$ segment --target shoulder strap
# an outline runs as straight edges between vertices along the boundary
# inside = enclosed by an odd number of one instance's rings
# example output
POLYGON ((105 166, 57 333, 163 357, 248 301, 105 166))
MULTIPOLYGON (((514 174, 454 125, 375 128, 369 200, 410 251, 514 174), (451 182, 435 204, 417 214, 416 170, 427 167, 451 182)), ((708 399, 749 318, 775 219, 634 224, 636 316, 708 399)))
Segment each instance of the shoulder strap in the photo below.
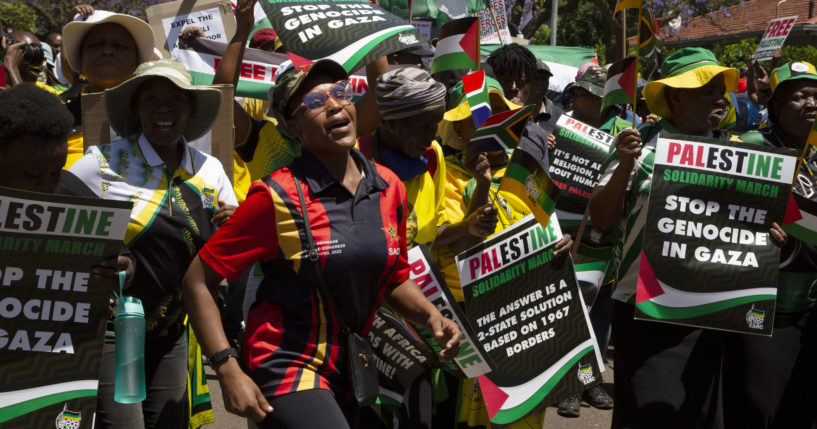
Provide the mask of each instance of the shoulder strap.
POLYGON ((300 202, 306 238, 309 249, 308 252, 309 259, 314 267, 317 280, 318 280, 318 291, 329 305, 337 320, 341 326, 343 332, 347 334, 351 331, 346 323, 337 307, 334 299, 327 287, 320 267, 319 254, 316 243, 312 234, 306 205, 301 186, 300 180, 293 174, 293 178, 300 202))

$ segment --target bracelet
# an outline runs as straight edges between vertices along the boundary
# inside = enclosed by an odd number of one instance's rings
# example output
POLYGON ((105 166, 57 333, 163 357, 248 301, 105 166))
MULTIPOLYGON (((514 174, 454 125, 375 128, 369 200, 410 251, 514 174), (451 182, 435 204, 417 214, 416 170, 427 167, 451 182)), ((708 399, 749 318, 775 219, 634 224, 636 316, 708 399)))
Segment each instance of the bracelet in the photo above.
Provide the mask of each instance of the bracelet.
POLYGON ((234 348, 230 347, 213 354, 208 357, 209 365, 214 369, 221 364, 225 362, 230 358, 234 358, 238 359, 239 356, 237 352, 234 348))

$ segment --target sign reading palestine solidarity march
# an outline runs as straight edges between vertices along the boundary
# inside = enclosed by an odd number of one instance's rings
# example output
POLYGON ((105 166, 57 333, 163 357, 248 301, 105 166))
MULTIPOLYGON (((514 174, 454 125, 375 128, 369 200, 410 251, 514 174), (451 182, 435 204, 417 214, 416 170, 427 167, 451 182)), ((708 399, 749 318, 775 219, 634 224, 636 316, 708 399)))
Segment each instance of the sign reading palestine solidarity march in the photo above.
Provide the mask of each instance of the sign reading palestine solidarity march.
POLYGON ((585 305, 578 287, 569 251, 554 256, 554 245, 562 236, 555 215, 545 228, 531 215, 456 257, 464 295, 468 321, 475 330, 478 343, 496 365, 495 371, 479 377, 478 381, 491 422, 503 424, 511 423, 543 407, 557 403, 569 395, 581 392, 600 379, 601 366, 585 305))
POLYGON ((772 223, 783 219, 797 163, 797 153, 791 150, 708 139, 696 139, 686 136, 669 136, 658 140, 639 271, 635 318, 732 331, 771 335, 777 289, 780 251, 769 232, 772 223))
POLYGON ((108 300, 115 287, 114 282, 99 280, 90 274, 92 267, 108 257, 118 255, 129 219, 131 203, 115 201, 37 194, 0 188, 0 317, 0 428, 51 428, 56 424, 57 428, 91 428, 94 419, 105 323, 108 318, 108 300))
POLYGON ((331 59, 341 64, 348 73, 383 56, 401 50, 419 45, 424 42, 417 29, 400 18, 365 0, 320 1, 308 0, 262 0, 261 3, 273 27, 287 50, 299 56, 312 60, 323 58, 331 59))

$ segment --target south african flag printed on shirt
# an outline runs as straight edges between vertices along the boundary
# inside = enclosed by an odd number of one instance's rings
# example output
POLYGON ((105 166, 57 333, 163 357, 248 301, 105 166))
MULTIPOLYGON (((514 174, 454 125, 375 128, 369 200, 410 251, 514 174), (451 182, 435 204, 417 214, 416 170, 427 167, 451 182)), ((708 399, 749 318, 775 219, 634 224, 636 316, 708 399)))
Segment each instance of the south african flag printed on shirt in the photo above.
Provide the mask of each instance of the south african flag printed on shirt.
POLYGON ((479 66, 480 42, 479 19, 475 17, 469 17, 448 22, 441 27, 431 68, 432 74, 447 70, 475 68, 479 66))
POLYGON ((277 31, 283 45, 288 51, 309 60, 328 59, 340 63, 348 73, 382 56, 422 44, 424 40, 415 27, 409 24, 402 19, 365 0, 344 0, 340 1, 318 0, 262 0, 261 4, 273 28, 277 31))
POLYGON ((547 226, 554 209, 559 190, 551 180, 539 162, 522 149, 514 151, 509 164, 501 181, 499 190, 513 193, 526 203, 537 220, 543 226, 547 226))

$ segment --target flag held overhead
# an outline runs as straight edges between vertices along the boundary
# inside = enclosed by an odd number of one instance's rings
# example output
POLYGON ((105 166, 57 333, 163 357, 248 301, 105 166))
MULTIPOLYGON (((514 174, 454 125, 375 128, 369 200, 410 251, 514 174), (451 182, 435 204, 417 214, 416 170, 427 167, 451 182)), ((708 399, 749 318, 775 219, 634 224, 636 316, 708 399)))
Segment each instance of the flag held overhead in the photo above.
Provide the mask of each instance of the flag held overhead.
POLYGON ((475 128, 479 128, 491 115, 491 109, 484 69, 476 72, 463 76, 462 80, 463 84, 463 89, 466 95, 470 107, 475 128))
POLYGON ((441 27, 435 53, 431 67, 431 74, 454 69, 470 69, 479 67, 480 47, 479 18, 469 17, 448 22, 441 27))
POLYGON ((657 27, 655 18, 651 10, 642 8, 640 18, 640 26, 638 55, 642 57, 648 58, 653 56, 657 50, 656 45, 659 39, 656 31, 657 27))
POLYGON ((637 64, 635 57, 628 57, 614 63, 608 71, 607 78, 604 89, 604 94, 602 100, 602 110, 612 105, 627 104, 635 104, 635 87, 637 75, 637 64))
POLYGON ((642 7, 642 0, 618 0, 614 13, 618 12, 625 9, 638 8, 642 7))
POLYGON ((478 152, 488 152, 513 149, 517 146, 526 126, 533 109, 534 105, 529 105, 521 108, 496 114, 488 118, 474 134, 469 144, 478 152))

